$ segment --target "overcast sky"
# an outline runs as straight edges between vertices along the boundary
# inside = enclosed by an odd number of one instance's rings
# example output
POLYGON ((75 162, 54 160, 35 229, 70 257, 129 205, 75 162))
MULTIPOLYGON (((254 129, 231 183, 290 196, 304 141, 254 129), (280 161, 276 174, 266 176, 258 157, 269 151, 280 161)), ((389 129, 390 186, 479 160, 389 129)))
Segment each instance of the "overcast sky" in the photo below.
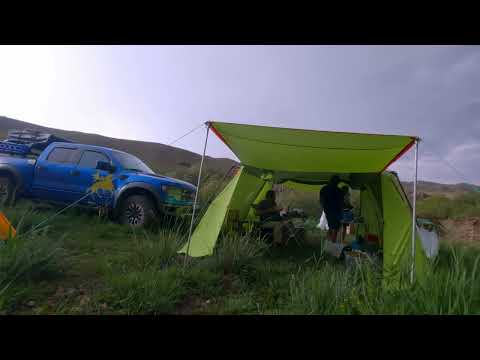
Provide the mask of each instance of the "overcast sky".
MULTIPOLYGON (((169 143, 207 120, 325 130, 419 135, 424 141, 420 145, 419 178, 426 180, 453 183, 469 181, 480 185, 480 46, 0 46, 0 115, 51 127, 95 133, 113 137, 169 143), (460 174, 438 159, 444 159, 459 170, 460 174)), ((204 129, 200 129, 174 145, 200 153, 203 147, 204 129)), ((403 180, 412 179, 412 151, 390 168, 398 171, 403 180)), ((208 155, 234 158, 233 154, 213 136, 209 140, 208 155)))

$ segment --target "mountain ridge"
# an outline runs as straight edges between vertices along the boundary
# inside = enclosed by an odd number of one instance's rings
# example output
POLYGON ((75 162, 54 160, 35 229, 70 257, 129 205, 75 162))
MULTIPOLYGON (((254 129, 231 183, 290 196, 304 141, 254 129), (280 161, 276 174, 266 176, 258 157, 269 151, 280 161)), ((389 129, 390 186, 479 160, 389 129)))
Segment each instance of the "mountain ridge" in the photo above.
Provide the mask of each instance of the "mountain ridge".
MULTIPOLYGON (((24 129, 29 128, 49 133, 53 133, 77 142, 114 148, 120 150, 125 151, 134 155, 145 161, 152 169, 159 173, 168 174, 182 173, 182 170, 189 171, 194 170, 199 164, 201 159, 201 155, 184 149, 164 144, 149 141, 122 139, 84 132, 52 128, 23 121, 3 116, 0 116, 0 139, 6 138, 8 130, 15 129, 24 129)), ((480 186, 466 183, 449 184, 445 184, 422 180, 417 182, 417 192, 421 197, 425 195, 443 195, 449 197, 454 197, 458 195, 472 191, 480 191, 480 186)), ((227 158, 214 158, 206 155, 205 165, 206 171, 213 171, 219 173, 225 173, 233 166, 239 164, 235 161, 227 158)), ((413 182, 402 181, 402 184, 409 195, 413 192, 413 182)))
MULTIPOLYGON (((103 135, 84 132, 52 128, 7 117, 0 115, 0 136, 2 139, 6 138, 8 130, 15 129, 22 130, 27 128, 44 132, 55 134, 73 141, 81 143, 113 148, 130 153, 138 157, 144 161, 155 171, 161 173, 168 173, 175 172, 179 167, 188 168, 194 168, 200 163, 201 155, 184 149, 160 143, 138 140, 131 140, 108 137, 103 135)), ((217 158, 206 156, 204 164, 207 172, 208 170, 225 173, 233 166, 238 163, 228 158, 217 158)))

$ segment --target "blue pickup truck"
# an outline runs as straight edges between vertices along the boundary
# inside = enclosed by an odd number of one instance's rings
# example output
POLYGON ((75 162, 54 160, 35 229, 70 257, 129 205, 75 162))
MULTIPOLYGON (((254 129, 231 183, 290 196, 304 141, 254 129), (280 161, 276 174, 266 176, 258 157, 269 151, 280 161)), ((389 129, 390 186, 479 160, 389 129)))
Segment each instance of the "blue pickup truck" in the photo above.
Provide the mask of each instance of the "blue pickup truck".
POLYGON ((161 214, 172 215, 180 215, 190 211, 195 197, 196 187, 190 183, 157 174, 138 158, 125 152, 109 148, 75 143, 53 135, 24 131, 10 131, 8 139, 0 143, 0 200, 1 204, 12 203, 20 197, 67 204, 73 203, 106 210, 115 219, 121 223, 136 226, 144 226, 158 218, 161 214))

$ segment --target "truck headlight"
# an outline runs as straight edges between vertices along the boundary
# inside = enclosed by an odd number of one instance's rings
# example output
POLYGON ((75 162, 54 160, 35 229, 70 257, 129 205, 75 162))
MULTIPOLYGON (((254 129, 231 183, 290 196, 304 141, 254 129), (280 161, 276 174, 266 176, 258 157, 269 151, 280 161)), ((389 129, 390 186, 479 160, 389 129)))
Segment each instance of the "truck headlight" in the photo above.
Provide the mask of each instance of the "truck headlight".
POLYGON ((161 188, 164 193, 165 193, 166 197, 166 201, 181 202, 193 202, 193 201, 195 197, 195 192, 190 190, 184 189, 174 186, 162 185, 161 188))

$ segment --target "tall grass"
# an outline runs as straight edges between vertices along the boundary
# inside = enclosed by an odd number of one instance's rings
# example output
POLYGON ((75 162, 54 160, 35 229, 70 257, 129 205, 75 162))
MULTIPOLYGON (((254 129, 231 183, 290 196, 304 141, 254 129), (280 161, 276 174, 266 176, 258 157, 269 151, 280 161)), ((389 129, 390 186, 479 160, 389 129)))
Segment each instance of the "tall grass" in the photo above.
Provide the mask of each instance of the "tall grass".
MULTIPOLYGON (((425 281, 412 286, 406 281, 402 287, 394 289, 383 287, 382 273, 369 262, 346 268, 342 263, 328 260, 322 251, 321 242, 311 241, 312 247, 293 244, 285 249, 272 249, 261 239, 250 234, 242 235, 227 233, 222 234, 211 257, 189 260, 184 268, 183 256, 176 253, 186 239, 186 232, 181 228, 165 226, 155 231, 135 230, 82 214, 63 214, 41 229, 27 234, 30 229, 52 213, 48 210, 40 212, 28 206, 5 210, 18 232, 18 236, 0 247, 0 311, 17 312, 20 304, 27 300, 45 284, 53 284, 51 292, 55 292, 56 278, 66 268, 80 278, 61 277, 61 283, 72 280, 72 287, 95 282, 95 294, 89 294, 93 300, 89 307, 81 308, 80 313, 104 312, 100 305, 107 304, 110 312, 124 314, 208 313, 223 314, 470 314, 480 314, 479 249, 464 247, 441 247, 439 255, 425 281)), ((77 296, 72 294, 62 306, 49 311, 75 312, 79 306, 77 296)), ((316 221, 312 220, 308 227, 310 232, 315 232, 316 221)), ((41 295, 52 296, 47 290, 41 295)))
POLYGON ((354 312, 356 306, 361 304, 355 302, 361 289, 355 289, 354 284, 358 282, 355 275, 357 271, 353 269, 347 269, 342 271, 336 266, 331 264, 327 264, 319 269, 309 269, 302 273, 292 274, 290 282, 290 302, 287 306, 287 311, 298 314, 345 314, 354 312))
POLYGON ((172 312, 180 298, 186 291, 179 280, 181 269, 177 264, 177 252, 184 238, 178 232, 161 230, 157 233, 150 233, 144 230, 133 231, 129 239, 124 239, 131 242, 130 250, 120 256, 106 256, 104 266, 105 279, 107 288, 104 297, 113 307, 128 314, 142 313, 161 314, 172 312))
POLYGON ((268 246, 260 239, 245 235, 223 234, 213 256, 189 262, 187 268, 183 268, 183 262, 176 261, 177 237, 173 234, 164 233, 155 238, 138 240, 139 246, 124 267, 112 268, 107 278, 109 286, 110 302, 122 313, 171 313, 188 298, 221 299, 212 312, 222 314, 236 314, 255 313, 348 315, 395 314, 478 314, 480 309, 479 255, 475 256, 464 250, 442 248, 441 254, 432 267, 425 283, 418 283, 411 287, 407 280, 402 287, 390 289, 382 286, 382 271, 372 263, 365 262, 351 267, 345 267, 341 263, 325 261, 323 256, 296 264, 285 259, 265 257, 268 246))
POLYGON ((63 239, 53 236, 49 233, 48 228, 44 228, 40 231, 24 231, 25 225, 28 221, 29 217, 29 210, 21 216, 15 219, 14 223, 16 224, 17 236, 5 241, 0 240, 0 309, 9 308, 11 311, 19 297, 29 283, 32 283, 53 278, 61 274, 62 270, 62 262, 65 252, 61 245, 63 239))
POLYGON ((179 256, 177 252, 181 244, 185 239, 175 232, 162 231, 155 235, 146 233, 134 235, 131 239, 134 243, 133 250, 128 258, 118 258, 107 261, 105 270, 107 287, 107 291, 104 298, 118 310, 129 314, 138 313, 149 313, 160 314, 174 312, 177 306, 193 298, 211 299, 223 296, 230 289, 225 287, 224 277, 233 274, 239 278, 245 275, 253 265, 262 255, 267 248, 266 244, 260 239, 247 235, 226 235, 222 236, 213 256, 202 259, 191 259, 184 268, 183 256, 179 256))
POLYGON ((109 288, 109 293, 105 298, 109 303, 111 307, 118 309, 122 312, 128 314, 165 314, 173 312, 185 293, 185 289, 178 280, 180 269, 176 267, 172 267, 165 269, 152 269, 140 271, 135 271, 122 272, 121 275, 112 272, 107 275, 107 279, 109 288))
POLYGON ((133 244, 129 257, 124 265, 143 271, 152 268, 162 269, 172 264, 179 259, 178 251, 185 240, 185 235, 176 229, 171 230, 161 229, 156 233, 149 233, 145 231, 134 231, 131 240, 133 244))
POLYGON ((237 273, 249 265, 257 259, 261 258, 269 247, 264 240, 249 233, 241 235, 234 232, 230 232, 222 235, 219 239, 212 257, 204 260, 204 263, 210 264, 214 268, 222 271, 227 274, 230 273, 237 273))
POLYGON ((453 249, 448 253, 448 259, 440 259, 434 264, 425 281, 416 283, 412 287, 406 284, 400 288, 390 289, 382 286, 381 273, 373 269, 370 264, 365 263, 349 269, 326 264, 316 269, 309 269, 297 275, 293 275, 290 282, 289 303, 285 310, 290 313, 303 314, 382 314, 415 315, 426 314, 447 315, 480 314, 480 307, 479 254, 472 262, 466 260, 464 251, 453 249))

